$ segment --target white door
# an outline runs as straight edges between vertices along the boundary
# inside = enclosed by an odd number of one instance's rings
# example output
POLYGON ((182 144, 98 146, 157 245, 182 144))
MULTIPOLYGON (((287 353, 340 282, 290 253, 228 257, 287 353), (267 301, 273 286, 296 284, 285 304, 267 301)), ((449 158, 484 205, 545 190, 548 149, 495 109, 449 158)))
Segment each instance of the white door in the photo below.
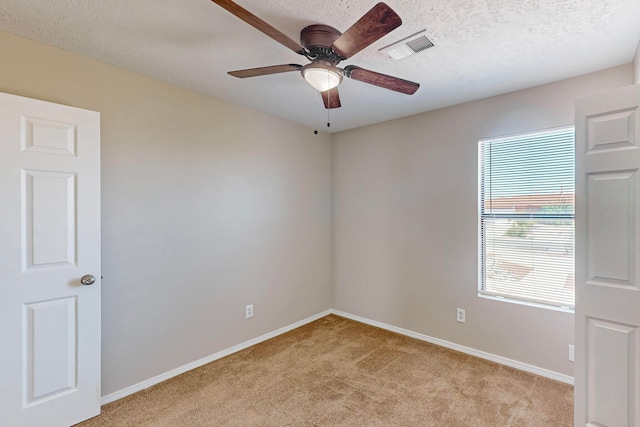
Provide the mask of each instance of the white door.
POLYGON ((97 415, 100 410, 100 291, 100 222, 99 113, 0 93, 0 426, 67 426, 97 415), (85 278, 86 285, 81 284, 81 278, 86 275, 95 277, 95 282, 85 278))
POLYGON ((576 105, 576 293, 575 426, 610 427, 640 427, 640 164, 640 84, 579 100, 576 105))

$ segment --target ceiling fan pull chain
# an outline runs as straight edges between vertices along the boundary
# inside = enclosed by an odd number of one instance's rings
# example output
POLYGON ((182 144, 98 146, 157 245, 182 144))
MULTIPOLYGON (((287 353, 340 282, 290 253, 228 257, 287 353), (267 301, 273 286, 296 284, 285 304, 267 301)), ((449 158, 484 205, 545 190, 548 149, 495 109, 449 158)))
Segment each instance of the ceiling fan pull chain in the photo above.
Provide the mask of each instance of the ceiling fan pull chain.
MULTIPOLYGON (((332 108, 327 108, 327 126, 329 129, 330 125, 330 109, 332 108)), ((327 96, 328 98, 328 105, 331 106, 331 89, 329 89, 328 92, 327 96)), ((330 85, 330 76, 331 75, 327 74, 327 87, 331 86, 330 85)))
MULTIPOLYGON (((318 121, 317 116, 314 115, 314 134, 317 135, 318 133, 318 129, 317 131, 318 125, 318 121)), ((318 92, 316 91, 314 91, 314 105, 317 106, 318 102, 318 92)))

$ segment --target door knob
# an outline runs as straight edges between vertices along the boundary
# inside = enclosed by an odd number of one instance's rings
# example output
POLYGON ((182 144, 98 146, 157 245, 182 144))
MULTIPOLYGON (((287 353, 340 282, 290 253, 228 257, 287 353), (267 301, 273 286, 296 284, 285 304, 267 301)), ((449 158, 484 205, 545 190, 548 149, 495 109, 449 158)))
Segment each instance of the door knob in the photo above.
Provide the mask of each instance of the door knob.
POLYGON ((94 282, 95 284, 95 277, 92 275, 84 275, 81 279, 80 281, 82 285, 92 285, 94 282))

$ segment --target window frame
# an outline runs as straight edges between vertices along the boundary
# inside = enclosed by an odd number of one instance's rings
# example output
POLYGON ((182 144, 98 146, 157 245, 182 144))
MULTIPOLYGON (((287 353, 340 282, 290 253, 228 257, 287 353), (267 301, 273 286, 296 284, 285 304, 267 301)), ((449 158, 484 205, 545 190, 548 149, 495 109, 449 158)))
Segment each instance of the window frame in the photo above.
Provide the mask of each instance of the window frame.
MULTIPOLYGON (((488 142, 498 142, 502 140, 523 139, 531 136, 558 133, 572 130, 574 134, 574 148, 575 146, 575 125, 567 125, 559 127, 515 133, 513 134, 482 138, 478 140, 478 181, 477 198, 478 206, 477 210, 478 218, 478 268, 477 295, 481 298, 565 312, 575 313, 575 292, 573 305, 565 305, 533 298, 520 298, 483 289, 485 282, 484 274, 486 269, 485 256, 485 243, 483 237, 483 219, 490 217, 496 218, 496 213, 489 215, 483 213, 484 204, 483 181, 483 145, 488 142)), ((575 246, 575 198, 573 214, 538 214, 534 215, 530 213, 522 214, 497 214, 500 218, 527 219, 558 219, 565 220, 569 219, 573 222, 574 232, 573 237, 575 246)), ((573 255, 575 264, 575 249, 573 255)), ((575 166, 575 152, 574 154, 574 168, 575 166)), ((575 185, 574 187, 574 198, 575 196, 575 185)), ((575 289, 575 278, 574 280, 574 291, 575 289)))

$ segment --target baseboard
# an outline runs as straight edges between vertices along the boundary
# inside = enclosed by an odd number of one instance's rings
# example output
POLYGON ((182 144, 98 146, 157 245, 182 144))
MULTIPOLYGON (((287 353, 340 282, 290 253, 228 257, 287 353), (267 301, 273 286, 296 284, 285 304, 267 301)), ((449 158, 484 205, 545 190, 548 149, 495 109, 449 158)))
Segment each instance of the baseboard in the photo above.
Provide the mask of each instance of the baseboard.
POLYGON ((151 378, 118 391, 101 397, 101 405, 104 405, 155 385, 176 376, 206 364, 237 352, 302 326, 316 320, 326 316, 331 313, 331 310, 327 310, 274 331, 205 357, 151 378))
POLYGON ((369 319, 337 310, 331 308, 330 313, 343 317, 383 329, 404 335, 424 341, 447 348, 467 354, 504 365, 517 369, 545 377, 568 384, 574 385, 574 377, 521 362, 468 347, 408 330, 369 319))
POLYGON ((424 341, 487 360, 552 379, 565 383, 573 385, 575 381, 573 377, 510 359, 415 332, 334 309, 330 309, 266 334, 184 365, 169 371, 102 397, 100 405, 104 405, 150 387, 186 372, 250 347, 324 317, 329 314, 333 314, 377 327, 424 341))

